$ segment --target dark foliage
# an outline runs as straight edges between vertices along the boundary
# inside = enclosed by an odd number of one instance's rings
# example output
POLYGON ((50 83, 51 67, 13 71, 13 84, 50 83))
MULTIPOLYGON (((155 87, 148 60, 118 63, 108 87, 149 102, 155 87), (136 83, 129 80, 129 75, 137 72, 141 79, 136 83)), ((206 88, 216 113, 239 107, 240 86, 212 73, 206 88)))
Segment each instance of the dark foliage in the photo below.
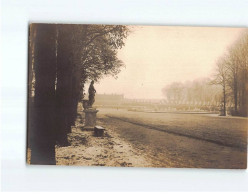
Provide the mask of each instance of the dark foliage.
POLYGON ((127 36, 129 32, 128 27, 121 25, 85 25, 39 24, 30 24, 29 65, 29 90, 31 91, 32 80, 35 84, 34 91, 34 97, 29 92, 29 119, 30 121, 28 129, 29 140, 31 148, 31 164, 55 164, 55 145, 58 144, 62 146, 68 145, 67 136, 75 122, 77 114, 77 103, 81 100, 85 83, 90 80, 98 80, 107 75, 115 76, 120 72, 120 68, 124 65, 117 57, 117 50, 124 46, 124 40, 127 36))

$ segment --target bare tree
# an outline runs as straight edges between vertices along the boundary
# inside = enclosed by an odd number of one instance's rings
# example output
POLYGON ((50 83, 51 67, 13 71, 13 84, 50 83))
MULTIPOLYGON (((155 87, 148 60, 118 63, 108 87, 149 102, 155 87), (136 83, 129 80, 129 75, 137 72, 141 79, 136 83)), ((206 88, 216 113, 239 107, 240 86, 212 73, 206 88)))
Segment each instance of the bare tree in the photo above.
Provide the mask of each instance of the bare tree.
POLYGON ((240 100, 240 112, 242 116, 248 116, 248 31, 245 31, 239 41, 239 61, 240 65, 239 78, 239 84, 240 90, 239 88, 240 100))
POLYGON ((226 63, 228 71, 227 83, 230 88, 232 91, 232 95, 234 102, 234 113, 232 114, 237 115, 238 113, 238 92, 239 88, 238 84, 240 71, 240 60, 239 56, 238 49, 237 47, 233 47, 229 49, 229 54, 226 58, 226 63))
POLYGON ((240 38, 235 42, 231 48, 230 48, 227 56, 225 56, 225 60, 228 71, 227 78, 227 83, 230 88, 232 93, 231 97, 233 98, 234 106, 234 114, 236 115, 247 116, 248 105, 247 101, 248 101, 247 97, 248 95, 248 58, 248 32, 244 31, 240 38))
POLYGON ((213 80, 212 80, 211 84, 220 85, 222 86, 222 93, 223 111, 223 115, 226 116, 226 111, 227 93, 227 79, 228 73, 227 64, 225 58, 220 58, 218 62, 217 61, 216 73, 213 80))
POLYGON ((173 83, 169 85, 162 89, 162 90, 164 94, 167 98, 168 102, 173 104, 178 105, 183 99, 183 90, 184 88, 182 83, 178 82, 173 82, 173 83))

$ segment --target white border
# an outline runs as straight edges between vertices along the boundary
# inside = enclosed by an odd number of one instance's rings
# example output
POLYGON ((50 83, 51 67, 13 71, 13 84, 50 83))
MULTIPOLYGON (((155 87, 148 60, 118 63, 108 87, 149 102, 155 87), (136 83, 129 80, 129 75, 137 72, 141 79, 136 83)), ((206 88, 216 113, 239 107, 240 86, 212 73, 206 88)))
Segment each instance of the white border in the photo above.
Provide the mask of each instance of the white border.
POLYGON ((2 190, 19 191, 139 191, 248 191, 248 172, 243 170, 184 169, 136 168, 79 167, 51 166, 26 166, 25 161, 26 129, 26 105, 27 83, 27 31, 29 22, 39 22, 88 23, 158 25, 180 25, 203 26, 215 26, 248 27, 248 0, 206 0, 202 1, 196 0, 181 1, 177 0, 125 0, 68 0, 3 0, 1 13, 2 23, 1 61, 2 65, 1 80, 1 117, 2 171, 1 175, 2 190))

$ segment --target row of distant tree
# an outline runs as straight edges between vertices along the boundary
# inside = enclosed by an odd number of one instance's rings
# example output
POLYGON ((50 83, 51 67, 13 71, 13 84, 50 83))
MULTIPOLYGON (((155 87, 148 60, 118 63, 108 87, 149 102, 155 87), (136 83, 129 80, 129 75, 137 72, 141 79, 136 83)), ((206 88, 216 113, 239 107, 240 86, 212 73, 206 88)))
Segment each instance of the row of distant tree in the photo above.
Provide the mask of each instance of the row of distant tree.
POLYGON ((167 86, 162 90, 169 104, 179 105, 180 104, 190 104, 213 105, 219 105, 223 111, 223 115, 226 115, 227 105, 231 110, 231 115, 248 116, 248 31, 244 31, 238 40, 229 48, 225 54, 218 59, 216 66, 215 74, 212 78, 197 80, 190 82, 190 81, 185 83, 175 82, 167 86))
POLYGON ((211 80, 208 78, 203 78, 205 79, 200 79, 192 81, 188 81, 184 83, 180 82, 174 82, 162 89, 163 94, 166 96, 167 102, 168 104, 175 105, 201 105, 218 106, 221 99, 221 90, 220 86, 210 85, 211 80))

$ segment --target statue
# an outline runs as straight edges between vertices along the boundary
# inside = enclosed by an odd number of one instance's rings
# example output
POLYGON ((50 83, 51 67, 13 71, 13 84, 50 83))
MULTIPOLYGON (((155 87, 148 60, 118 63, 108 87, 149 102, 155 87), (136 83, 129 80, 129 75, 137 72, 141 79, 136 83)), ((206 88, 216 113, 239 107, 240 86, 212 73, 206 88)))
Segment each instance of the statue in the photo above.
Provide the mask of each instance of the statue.
POLYGON ((96 125, 96 115, 98 111, 98 110, 92 108, 92 106, 95 101, 95 95, 96 91, 94 87, 94 81, 92 80, 89 87, 88 91, 89 95, 89 99, 88 100, 84 99, 83 102, 83 106, 84 110, 83 111, 85 114, 85 118, 84 125, 83 129, 86 130, 94 130, 94 129, 96 125))
POLYGON ((88 107, 92 107, 92 106, 95 101, 95 95, 96 91, 94 87, 94 81, 92 80, 88 90, 89 96, 88 107))

